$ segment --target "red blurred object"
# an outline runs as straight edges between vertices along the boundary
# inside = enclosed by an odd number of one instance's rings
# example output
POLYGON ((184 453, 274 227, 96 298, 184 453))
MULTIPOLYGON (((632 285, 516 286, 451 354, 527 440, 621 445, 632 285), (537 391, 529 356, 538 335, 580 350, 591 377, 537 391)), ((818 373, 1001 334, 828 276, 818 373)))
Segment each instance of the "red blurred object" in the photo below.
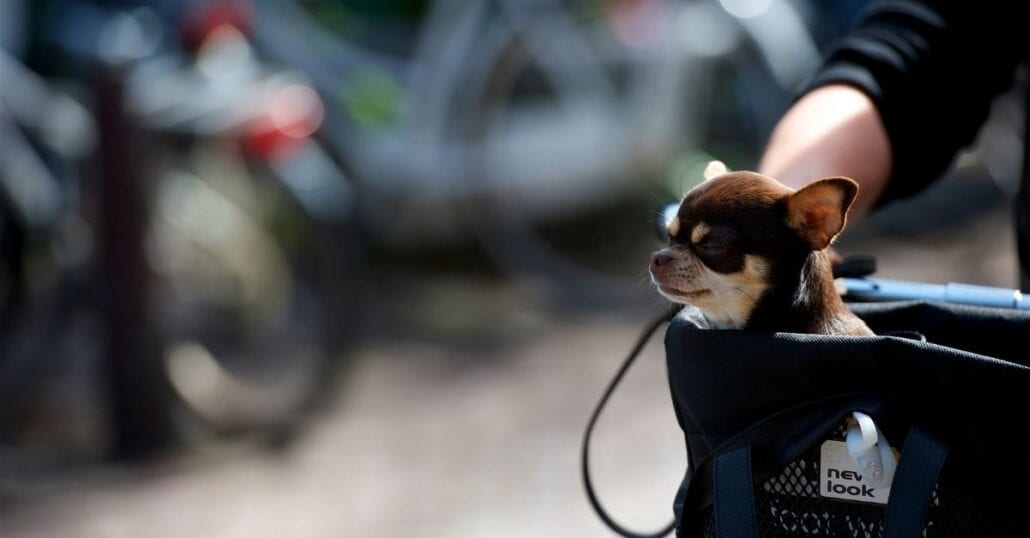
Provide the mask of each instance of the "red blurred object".
POLYGON ((252 0, 198 0, 183 18, 181 27, 182 39, 186 47, 193 51, 197 50, 205 40, 223 26, 230 26, 236 28, 246 36, 252 27, 255 15, 254 6, 252 0))
POLYGON ((267 103, 265 109, 244 127, 243 142, 248 151, 260 158, 272 158, 286 156, 294 152, 301 147, 306 139, 317 130, 323 119, 324 109, 321 100, 315 90, 302 84, 293 84, 281 88, 267 103))
POLYGON ((647 48, 657 44, 661 36, 663 22, 667 16, 663 0, 611 0, 604 6, 610 30, 616 38, 624 44, 636 48, 647 48))

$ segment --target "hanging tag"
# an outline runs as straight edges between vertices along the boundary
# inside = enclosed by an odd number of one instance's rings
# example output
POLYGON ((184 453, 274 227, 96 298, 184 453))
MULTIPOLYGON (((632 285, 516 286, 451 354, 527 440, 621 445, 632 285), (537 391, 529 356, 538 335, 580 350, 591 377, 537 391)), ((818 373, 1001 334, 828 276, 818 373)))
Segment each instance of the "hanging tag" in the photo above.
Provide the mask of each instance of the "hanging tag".
POLYGON ((864 502, 886 504, 896 467, 896 461, 893 451, 886 438, 870 416, 860 412, 854 412, 851 416, 845 442, 835 441, 827 441, 821 446, 820 467, 820 492, 821 496, 864 502))
POLYGON ((845 442, 829 440, 823 443, 820 450, 820 483, 819 494, 824 497, 844 500, 887 505, 890 489, 889 485, 875 490, 865 479, 865 474, 857 468, 845 442))

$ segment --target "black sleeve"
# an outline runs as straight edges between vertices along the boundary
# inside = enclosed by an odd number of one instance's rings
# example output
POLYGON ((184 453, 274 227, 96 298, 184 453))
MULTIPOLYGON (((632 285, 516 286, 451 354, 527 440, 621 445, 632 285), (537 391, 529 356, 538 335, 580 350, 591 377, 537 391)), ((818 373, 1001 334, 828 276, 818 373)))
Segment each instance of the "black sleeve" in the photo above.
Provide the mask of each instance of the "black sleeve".
POLYGON ((1003 2, 999 0, 890 0, 871 2, 859 18, 856 27, 829 50, 824 63, 804 91, 832 83, 849 84, 866 93, 878 108, 888 135, 894 161, 891 181, 878 203, 914 194, 944 172, 959 149, 971 144, 989 112, 991 100, 1011 85, 1026 42, 1022 33, 1030 30, 1023 14, 1022 2, 1003 2))

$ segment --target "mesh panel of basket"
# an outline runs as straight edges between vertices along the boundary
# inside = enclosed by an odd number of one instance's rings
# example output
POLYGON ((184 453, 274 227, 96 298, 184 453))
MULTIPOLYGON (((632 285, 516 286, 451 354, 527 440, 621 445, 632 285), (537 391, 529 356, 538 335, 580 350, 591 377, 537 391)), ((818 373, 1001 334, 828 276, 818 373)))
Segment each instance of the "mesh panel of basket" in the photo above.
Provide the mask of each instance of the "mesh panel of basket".
MULTIPOLYGON (((820 443, 810 448, 798 458, 785 466, 780 473, 755 486, 756 513, 760 536, 766 537, 828 536, 839 537, 876 538, 884 535, 883 519, 886 505, 847 501, 822 497, 819 492, 820 443)), ((1007 535, 1005 531, 997 528, 979 513, 972 499, 958 491, 949 489, 947 483, 941 481, 935 489, 929 508, 923 537, 962 537, 1007 535)), ((705 520, 702 536, 715 537, 714 511, 710 508, 702 516, 705 520)), ((823 440, 843 440, 847 424, 843 425, 823 440)))

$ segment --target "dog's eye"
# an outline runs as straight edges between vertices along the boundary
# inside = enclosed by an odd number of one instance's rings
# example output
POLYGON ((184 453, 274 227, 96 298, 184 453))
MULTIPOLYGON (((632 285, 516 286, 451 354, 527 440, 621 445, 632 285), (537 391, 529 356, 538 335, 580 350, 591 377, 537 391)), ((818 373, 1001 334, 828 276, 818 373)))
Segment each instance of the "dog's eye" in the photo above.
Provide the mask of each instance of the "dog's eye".
POLYGON ((696 244, 697 248, 703 252, 709 254, 719 254, 726 248, 722 241, 713 238, 709 236, 705 236, 701 241, 696 244))

